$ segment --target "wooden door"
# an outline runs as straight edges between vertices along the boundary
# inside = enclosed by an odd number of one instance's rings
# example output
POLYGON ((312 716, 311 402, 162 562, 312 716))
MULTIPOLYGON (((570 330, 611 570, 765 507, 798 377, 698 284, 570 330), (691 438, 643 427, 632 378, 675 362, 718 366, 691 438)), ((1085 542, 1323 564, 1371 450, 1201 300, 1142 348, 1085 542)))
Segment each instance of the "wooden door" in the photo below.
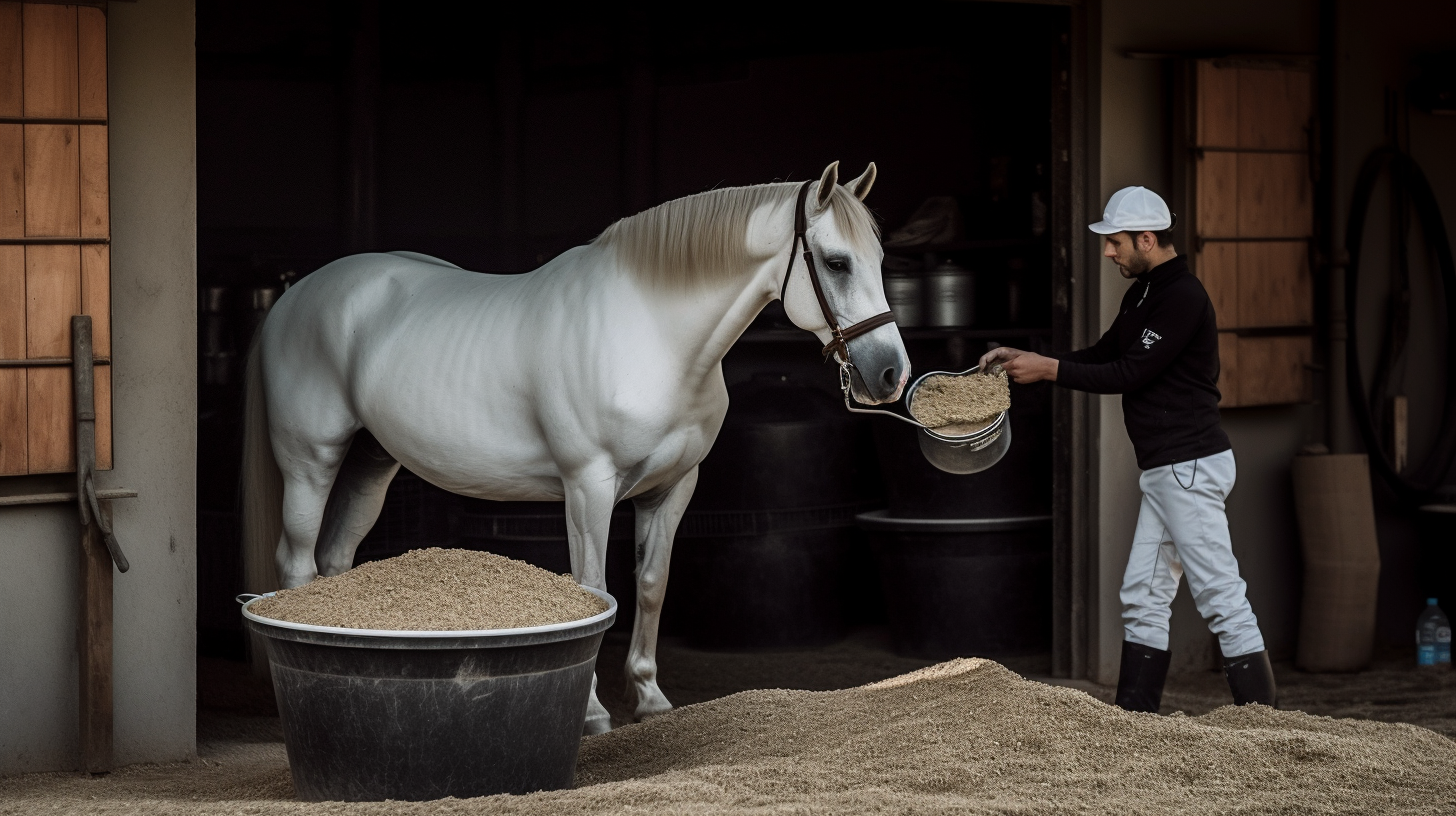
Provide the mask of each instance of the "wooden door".
POLYGON ((97 7, 36 3, 0 2, 0 475, 70 472, 75 466, 70 327, 71 315, 91 314, 96 360, 97 465, 101 470, 112 467, 110 337, 109 218, 106 23, 104 13, 97 7))
POLYGON ((1199 60, 1185 64, 1181 75, 1179 147, 1187 151, 1187 160, 1179 163, 1176 198, 1189 216, 1186 222, 1193 268, 1211 295, 1218 318, 1222 370, 1219 385, 1225 407, 1294 403, 1309 399, 1312 351, 1313 293, 1310 258, 1314 221, 1310 167, 1310 130, 1313 119, 1313 74, 1304 67, 1247 61, 1199 60))

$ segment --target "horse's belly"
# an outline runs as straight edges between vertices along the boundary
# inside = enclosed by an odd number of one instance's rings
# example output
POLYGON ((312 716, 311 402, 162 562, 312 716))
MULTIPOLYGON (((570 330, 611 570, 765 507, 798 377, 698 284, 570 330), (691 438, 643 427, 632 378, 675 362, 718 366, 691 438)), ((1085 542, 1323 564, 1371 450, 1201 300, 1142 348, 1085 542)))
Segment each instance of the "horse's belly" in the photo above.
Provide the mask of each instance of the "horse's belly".
POLYGON ((427 473, 421 477, 447 490, 475 498, 499 501, 564 501, 564 493, 560 478, 532 477, 504 479, 494 475, 478 475, 467 483, 446 484, 449 480, 447 475, 435 474, 436 478, 427 473))
POLYGON ((402 415, 394 411, 371 412, 363 421, 388 452, 412 472, 435 485, 463 495, 496 500, 560 500, 564 495, 558 468, 543 438, 529 431, 529 423, 507 419, 522 415, 493 411, 499 419, 491 423, 460 409, 442 414, 414 413, 402 415))
POLYGON ((428 482, 449 491, 477 498, 506 501, 543 501, 562 500, 564 496, 561 480, 548 461, 529 459, 515 459, 499 455, 472 455, 467 451, 457 451, 447 455, 432 455, 427 451, 414 450, 398 457, 405 467, 428 482))

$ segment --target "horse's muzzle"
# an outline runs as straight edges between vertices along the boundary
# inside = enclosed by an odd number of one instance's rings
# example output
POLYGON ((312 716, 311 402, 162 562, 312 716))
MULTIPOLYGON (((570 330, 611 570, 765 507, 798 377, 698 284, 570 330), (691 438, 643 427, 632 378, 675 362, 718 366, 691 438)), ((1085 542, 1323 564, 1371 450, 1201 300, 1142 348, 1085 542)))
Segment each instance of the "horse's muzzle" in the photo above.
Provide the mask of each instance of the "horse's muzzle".
POLYGON ((850 382, 851 392, 855 399, 864 404, 882 404, 896 401, 901 395, 910 375, 910 364, 897 330, 887 325, 870 334, 850 341, 851 358, 854 365, 850 368, 850 382))

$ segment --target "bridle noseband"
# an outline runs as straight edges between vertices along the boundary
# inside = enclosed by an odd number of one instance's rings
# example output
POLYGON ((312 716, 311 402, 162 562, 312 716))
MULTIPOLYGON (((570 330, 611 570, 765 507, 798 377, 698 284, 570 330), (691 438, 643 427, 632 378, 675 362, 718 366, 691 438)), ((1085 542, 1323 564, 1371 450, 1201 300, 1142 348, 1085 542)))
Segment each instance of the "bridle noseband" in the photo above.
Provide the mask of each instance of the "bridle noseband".
POLYGON ((789 263, 781 290, 781 300, 785 299, 788 284, 792 273, 795 250, 802 241, 804 250, 803 255, 812 285, 824 318, 832 335, 831 341, 823 347, 823 354, 826 361, 832 354, 843 370, 852 367, 848 345, 848 341, 895 321, 893 311, 887 311, 842 328, 838 325, 825 296, 817 271, 812 252, 808 245, 806 236, 807 224, 806 202, 812 180, 804 183, 798 192, 795 216, 795 228, 794 241, 791 246, 789 263))

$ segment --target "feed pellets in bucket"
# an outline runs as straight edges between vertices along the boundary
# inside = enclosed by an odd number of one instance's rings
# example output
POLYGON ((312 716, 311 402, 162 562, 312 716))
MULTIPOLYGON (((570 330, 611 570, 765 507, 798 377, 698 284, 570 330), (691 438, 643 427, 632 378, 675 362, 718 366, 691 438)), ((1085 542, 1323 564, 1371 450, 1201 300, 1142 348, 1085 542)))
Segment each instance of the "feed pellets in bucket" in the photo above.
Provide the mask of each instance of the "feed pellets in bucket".
POLYGON ((978 367, 961 373, 931 372, 919 378, 907 392, 908 411, 920 425, 919 441, 922 453, 931 464, 943 471, 955 474, 977 473, 996 464, 1009 448, 1011 440, 1009 383, 1004 371, 997 367, 987 374, 981 374, 978 367))
POLYGON ((571 787, 597 653, 603 633, 614 622, 617 605, 609 595, 522 562, 487 553, 431 548, 360 566, 340 575, 248 601, 242 609, 249 628, 265 638, 295 791, 302 800, 420 800, 554 789, 571 787))
POLYGON ((430 548, 411 551, 393 558, 363 564, 336 577, 323 577, 296 589, 283 590, 254 604, 250 610, 260 617, 320 626, 381 630, 498 630, 559 624, 590 617, 607 610, 607 603, 577 584, 570 576, 554 574, 531 564, 487 552, 430 548))
POLYGON ((1000 368, 989 374, 972 373, 964 375, 932 374, 924 378, 914 393, 910 406, 910 412, 915 419, 943 436, 964 436, 981 430, 1010 408, 1010 393, 1007 375, 1000 368))

